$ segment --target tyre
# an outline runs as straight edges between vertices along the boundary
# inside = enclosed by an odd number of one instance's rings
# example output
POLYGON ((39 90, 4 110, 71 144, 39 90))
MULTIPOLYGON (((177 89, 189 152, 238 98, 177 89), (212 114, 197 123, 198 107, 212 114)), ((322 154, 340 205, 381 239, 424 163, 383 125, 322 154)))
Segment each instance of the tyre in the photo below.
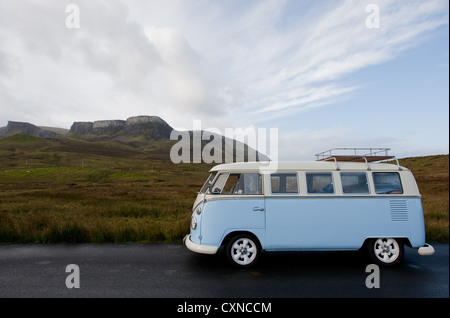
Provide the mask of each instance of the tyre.
POLYGON ((400 264, 404 256, 404 246, 403 242, 399 239, 391 238, 379 238, 375 239, 371 239, 368 244, 369 254, 372 260, 377 264, 384 267, 392 267, 400 264))
POLYGON ((237 267, 244 268, 249 267, 255 264, 259 257, 260 252, 260 248, 258 243, 256 239, 252 236, 247 234, 240 234, 231 238, 228 243, 226 247, 226 254, 228 259, 233 265, 237 267))

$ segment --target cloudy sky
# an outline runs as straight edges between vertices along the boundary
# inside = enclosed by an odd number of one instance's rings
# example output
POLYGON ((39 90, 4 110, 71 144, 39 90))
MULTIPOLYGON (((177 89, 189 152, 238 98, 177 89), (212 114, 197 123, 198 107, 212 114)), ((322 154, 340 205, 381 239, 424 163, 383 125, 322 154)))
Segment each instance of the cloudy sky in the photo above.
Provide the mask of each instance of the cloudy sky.
POLYGON ((73 121, 92 121, 106 119, 123 119, 138 115, 158 115, 174 127, 192 129, 194 120, 201 120, 202 128, 214 127, 224 132, 225 128, 279 128, 279 157, 284 160, 313 160, 315 153, 335 147, 389 147, 398 157, 449 153, 449 7, 448 0, 361 1, 315 0, 108 0, 103 1, 81 0, 0 0, 0 127, 5 126, 9 120, 29 122, 37 125, 70 128, 73 121), (79 28, 70 28, 74 12, 65 10, 71 2, 79 7, 79 28))

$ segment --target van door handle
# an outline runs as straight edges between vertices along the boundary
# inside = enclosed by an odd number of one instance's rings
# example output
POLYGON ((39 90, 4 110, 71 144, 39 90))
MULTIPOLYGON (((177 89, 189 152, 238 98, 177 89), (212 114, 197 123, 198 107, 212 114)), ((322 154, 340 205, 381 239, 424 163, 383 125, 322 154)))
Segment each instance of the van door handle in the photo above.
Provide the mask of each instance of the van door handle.
POLYGON ((255 208, 254 206, 253 211, 264 211, 264 208, 256 207, 255 208))

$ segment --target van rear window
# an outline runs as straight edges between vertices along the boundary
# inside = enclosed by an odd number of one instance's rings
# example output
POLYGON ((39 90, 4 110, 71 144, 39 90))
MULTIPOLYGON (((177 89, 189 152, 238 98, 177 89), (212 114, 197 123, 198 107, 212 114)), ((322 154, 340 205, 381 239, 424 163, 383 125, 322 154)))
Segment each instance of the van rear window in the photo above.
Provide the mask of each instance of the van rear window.
POLYGON ((373 180, 375 188, 375 192, 378 194, 402 194, 403 192, 399 174, 396 172, 373 172, 373 180))

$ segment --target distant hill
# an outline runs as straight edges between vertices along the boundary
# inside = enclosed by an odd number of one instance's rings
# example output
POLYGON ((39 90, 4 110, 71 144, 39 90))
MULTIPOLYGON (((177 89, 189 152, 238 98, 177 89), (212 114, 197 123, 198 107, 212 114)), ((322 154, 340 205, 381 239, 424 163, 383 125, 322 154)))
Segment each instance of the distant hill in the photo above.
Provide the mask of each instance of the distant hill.
POLYGON ((20 133, 38 137, 42 137, 46 138, 47 137, 60 138, 64 136, 68 131, 61 128, 45 127, 39 127, 34 125, 30 123, 24 122, 8 121, 7 127, 0 127, 0 139, 20 133))
MULTIPOLYGON (((0 127, 0 141, 4 141, 0 145, 9 145, 10 149, 15 149, 24 145, 30 146, 35 145, 33 149, 41 152, 54 151, 85 153, 113 153, 122 156, 139 153, 149 155, 155 158, 169 160, 171 147, 178 142, 170 139, 173 128, 158 116, 136 116, 123 120, 102 120, 90 122, 74 122, 69 130, 61 128, 49 127, 40 127, 30 123, 9 121, 7 127, 0 127), (39 139, 26 138, 26 136, 35 137, 39 139)), ((226 156, 226 150, 233 149, 232 159, 242 161, 241 158, 248 160, 247 154, 251 148, 241 142, 218 135, 214 135, 214 140, 220 140, 222 144, 222 158, 224 163, 226 156), (244 148, 243 156, 239 151, 244 148)), ((256 160, 266 161, 270 159, 263 154, 256 152, 256 160)), ((202 148, 210 142, 210 140, 202 140, 202 148)), ((193 132, 189 131, 191 142, 193 138, 193 132)), ((192 157, 192 141, 190 145, 191 159, 192 157)))
POLYGON ((449 155, 431 155, 433 156, 414 157, 399 159, 400 165, 410 169, 414 176, 421 194, 425 220, 426 238, 429 242, 448 242, 449 238, 449 155))
POLYGON ((125 143, 130 139, 141 137, 146 140, 152 140, 169 139, 173 128, 162 119, 156 116, 137 116, 131 117, 126 120, 102 120, 91 122, 74 122, 69 130, 61 128, 51 127, 40 127, 27 122, 8 121, 7 127, 0 127, 0 139, 20 133, 38 137, 47 138, 49 137, 54 138, 75 137, 86 140, 93 141, 117 141, 125 143))

